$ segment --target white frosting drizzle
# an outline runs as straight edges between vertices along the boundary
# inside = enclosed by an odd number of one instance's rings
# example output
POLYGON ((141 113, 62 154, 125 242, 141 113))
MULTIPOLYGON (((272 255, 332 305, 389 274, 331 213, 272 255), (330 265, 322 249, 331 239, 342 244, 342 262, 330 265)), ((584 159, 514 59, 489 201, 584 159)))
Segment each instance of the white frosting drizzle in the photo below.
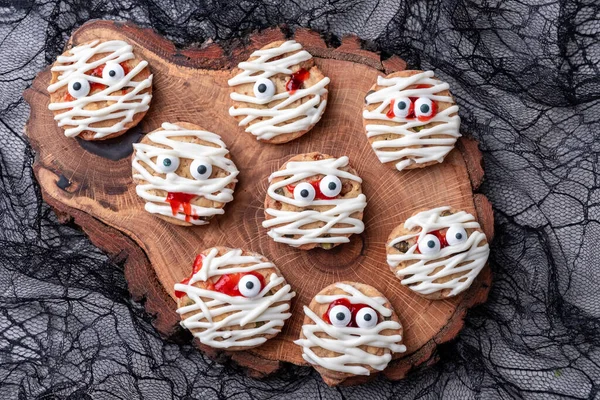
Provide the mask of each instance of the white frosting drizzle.
POLYGON ((363 110, 363 116, 364 120, 377 120, 395 122, 395 126, 372 123, 365 126, 368 138, 389 134, 397 135, 399 137, 389 140, 381 140, 371 143, 381 163, 396 162, 395 166, 400 171, 415 163, 421 164, 433 161, 442 162, 445 156, 452 150, 457 139, 462 135, 459 133, 460 121, 458 114, 459 106, 453 105, 442 111, 438 110, 434 117, 426 121, 396 117, 389 119, 384 111, 390 106, 392 100, 402 97, 415 97, 428 98, 435 102, 455 103, 451 96, 444 96, 437 94, 450 88, 448 84, 433 78, 433 71, 426 71, 409 77, 398 77, 390 78, 378 77, 377 84, 385 87, 366 96, 365 100, 367 104, 381 103, 374 111, 363 110), (422 129, 418 132, 414 132, 408 129, 421 127, 431 123, 440 123, 437 125, 422 129), (412 85, 433 85, 427 88, 406 88, 412 85), (444 138, 431 138, 430 135, 444 135, 444 138), (424 146, 419 148, 413 148, 408 146, 424 146), (391 152, 390 148, 401 148, 391 152))
MULTIPOLYGON (((366 206, 366 196, 362 193, 354 198, 341 198, 335 199, 313 200, 310 205, 315 206, 334 206, 330 209, 322 212, 314 210, 290 211, 278 210, 269 208, 264 211, 275 218, 263 221, 263 227, 270 228, 268 235, 276 241, 288 244, 295 247, 310 243, 348 243, 350 238, 339 235, 361 233, 364 229, 364 225, 361 220, 351 217, 352 213, 361 212, 366 206), (319 228, 303 228, 304 225, 320 221, 326 224, 319 228), (285 235, 302 235, 298 238, 285 237, 285 235), (328 233, 331 237, 319 237, 328 233), (340 227, 339 224, 349 224, 345 227, 340 227)), ((306 204, 292 198, 278 194, 275 191, 286 186, 306 179, 315 175, 334 175, 342 179, 348 179, 358 182, 362 182, 361 178, 351 173, 339 169, 348 165, 348 156, 334 158, 312 161, 296 161, 288 162, 285 169, 272 173, 269 178, 269 182, 278 177, 288 177, 269 186, 267 192, 270 197, 277 201, 299 207, 305 207, 306 204)))
POLYGON ((84 79, 88 81, 106 85, 105 89, 90 95, 69 101, 50 103, 48 108, 53 111, 58 110, 67 110, 54 117, 59 126, 73 126, 65 130, 66 137, 74 137, 87 130, 95 132, 94 138, 99 139, 124 129, 126 124, 133 121, 135 114, 148 110, 151 97, 151 93, 140 93, 144 90, 152 86, 152 75, 141 81, 132 81, 149 63, 141 61, 125 75, 122 79, 112 82, 99 77, 84 74, 94 69, 109 61, 119 63, 135 58, 132 46, 125 42, 117 40, 102 42, 97 40, 90 43, 74 47, 70 51, 71 55, 60 55, 57 60, 59 64, 52 66, 51 71, 60 73, 58 81, 48 87, 48 92, 53 93, 75 79, 84 79), (83 108, 90 104, 102 101, 114 102, 108 106, 95 110, 83 108), (109 120, 115 120, 113 125, 106 127, 93 127, 89 125, 109 120), (92 62, 88 61, 97 54, 104 54, 104 57, 92 62), (114 94, 114 92, 131 87, 129 92, 122 94, 114 94))
MULTIPOLYGON (((415 262, 405 268, 397 271, 397 276, 409 276, 400 282, 414 291, 424 295, 431 294, 444 289, 451 289, 449 296, 454 296, 469 288, 475 278, 487 262, 490 250, 487 243, 480 245, 486 238, 485 234, 479 231, 473 231, 465 242, 455 245, 447 246, 441 249, 439 253, 426 255, 415 252, 418 246, 416 242, 404 254, 387 254, 387 262, 392 268, 396 268, 401 262, 415 262), (433 282, 439 279, 454 274, 460 274, 460 276, 444 283, 433 282), (440 267, 444 267, 435 273, 432 272, 440 267)), ((447 206, 421 212, 411 217, 405 222, 404 227, 411 230, 417 227, 422 229, 418 232, 398 237, 389 243, 389 247, 393 247, 397 243, 417 237, 417 242, 421 239, 430 232, 448 228, 452 225, 458 224, 467 229, 480 229, 480 225, 471 214, 462 211, 446 216, 441 216, 441 213, 451 209, 447 206)))
MULTIPOLYGON (((330 370, 358 375, 369 375, 370 371, 365 365, 379 371, 384 369, 392 358, 392 352, 401 353, 406 351, 406 346, 399 344, 403 337, 399 334, 386 336, 380 333, 386 329, 398 330, 402 328, 401 324, 395 321, 382 321, 372 328, 346 327, 335 327, 325 322, 308 307, 304 305, 304 312, 315 324, 303 324, 302 331, 305 337, 297 340, 293 343, 303 347, 303 358, 308 362, 330 370), (331 357, 319 357, 311 348, 319 347, 339 354, 331 357), (367 346, 387 349, 383 355, 374 355, 358 347, 367 346), (329 337, 318 337, 316 333, 325 333, 329 337)), ((350 285, 337 282, 336 287, 345 291, 349 295, 316 295, 315 300, 321 304, 328 304, 338 299, 345 298, 353 304, 359 303, 368 305, 384 317, 392 316, 392 311, 383 305, 388 301, 382 297, 372 298, 364 295, 361 291, 350 285)))
MULTIPOLYGON (((245 95, 233 92, 230 96, 232 100, 257 105, 264 105, 274 101, 280 102, 271 108, 249 107, 231 107, 229 111, 231 116, 246 116, 238 125, 243 126, 249 126, 245 130, 256 136, 258 140, 268 140, 283 134, 304 131, 319 121, 326 106, 326 100, 321 97, 327 93, 326 87, 330 80, 326 76, 311 87, 296 90, 292 95, 285 90, 280 93, 276 93, 272 98, 260 99, 251 95, 245 95), (295 108, 286 108, 291 104, 306 97, 311 97, 295 108), (265 118, 264 120, 248 125, 257 118, 265 118)), ((278 74, 292 75, 290 67, 311 59, 312 55, 303 49, 301 44, 291 40, 276 48, 256 50, 250 57, 258 57, 251 61, 242 62, 237 66, 243 71, 228 81, 229 87, 247 83, 254 83, 261 78, 269 78, 278 74), (279 59, 270 61, 272 58, 283 56, 279 59), (298 53, 283 55, 296 51, 298 53)))
MULTIPOLYGON (((168 192, 178 192, 201 196, 209 200, 224 203, 230 202, 233 198, 233 190, 227 187, 231 182, 237 182, 236 176, 239 172, 233 161, 225 157, 229 152, 218 134, 197 130, 189 130, 170 123, 162 123, 163 130, 151 132, 146 137, 154 143, 169 147, 163 148, 143 143, 134 144, 135 153, 132 164, 136 173, 132 176, 148 183, 136 185, 136 193, 146 201, 145 208, 150 213, 159 214, 185 221, 187 216, 181 210, 174 216, 166 197, 153 194, 149 191, 158 189, 168 192), (199 180, 182 177, 173 172, 165 174, 161 172, 156 162, 158 155, 167 155, 191 159, 200 158, 207 159, 214 165, 228 172, 226 177, 216 177, 204 180, 199 180), (186 142, 172 139, 186 136, 190 136, 219 146, 213 147, 197 143, 186 142), (146 165, 161 176, 155 176, 143 166, 146 165)), ((224 213, 223 208, 208 208, 191 204, 191 210, 194 216, 207 217, 224 213)), ((209 223, 201 219, 188 218, 190 223, 198 226, 209 223)))
POLYGON ((263 261, 258 257, 253 255, 242 255, 242 250, 238 249, 231 250, 221 256, 217 256, 218 250, 214 247, 204 259, 202 267, 192 278, 188 284, 177 283, 174 287, 175 291, 184 292, 195 304, 182 307, 177 310, 178 314, 196 313, 181 322, 182 326, 188 329, 205 329, 194 333, 201 343, 216 348, 228 348, 233 346, 252 347, 260 345, 266 341, 265 335, 271 335, 279 333, 284 323, 291 315, 288 311, 289 307, 289 302, 295 295, 289 284, 284 285, 274 294, 268 294, 273 288, 285 282, 284 278, 273 273, 265 281, 265 286, 255 298, 248 298, 240 296, 230 296, 219 292, 193 287, 194 283, 200 281, 204 282, 213 277, 236 273, 246 273, 267 268, 275 268, 271 262, 263 261), (246 324, 263 322, 263 324, 254 328, 242 329, 246 324), (219 321, 213 319, 227 313, 234 313, 219 321), (237 327, 232 330, 227 328, 237 327), (234 266, 229 268, 223 267, 234 266))

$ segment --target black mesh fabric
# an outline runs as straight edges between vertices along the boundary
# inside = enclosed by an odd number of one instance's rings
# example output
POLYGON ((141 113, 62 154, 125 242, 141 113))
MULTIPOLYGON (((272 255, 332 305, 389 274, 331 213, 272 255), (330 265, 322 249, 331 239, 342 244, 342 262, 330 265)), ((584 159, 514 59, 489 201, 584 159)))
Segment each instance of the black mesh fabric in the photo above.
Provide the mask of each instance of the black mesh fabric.
POLYGON ((594 398, 600 395, 600 253, 596 242, 600 239, 600 187, 596 177, 600 150, 600 21, 600 4, 591 0, 557 1, 489 0, 481 3, 461 0, 390 3, 355 0, 258 1, 226 2, 197 0, 87 1, 0 1, 0 270, 0 399, 250 399, 267 398, 310 399, 443 398, 447 399, 568 398, 594 398), (94 247, 76 226, 63 226, 42 199, 32 173, 33 154, 22 133, 29 109, 21 95, 40 71, 58 56, 71 32, 89 19, 131 20, 154 29, 180 46, 194 46, 211 39, 227 46, 256 29, 285 24, 312 28, 324 34, 333 45, 345 34, 356 34, 387 54, 398 54, 414 68, 434 69, 437 75, 449 82, 461 107, 462 131, 481 141, 487 176, 482 189, 495 206, 496 234, 491 260, 495 280, 487 303, 470 311, 463 331, 455 341, 439 346, 440 362, 432 368, 416 371, 403 381, 391 383, 381 378, 360 387, 329 389, 312 369, 289 366, 272 378, 260 381, 248 378, 235 366, 215 363, 190 346, 161 341, 142 305, 130 300, 121 266, 94 247))

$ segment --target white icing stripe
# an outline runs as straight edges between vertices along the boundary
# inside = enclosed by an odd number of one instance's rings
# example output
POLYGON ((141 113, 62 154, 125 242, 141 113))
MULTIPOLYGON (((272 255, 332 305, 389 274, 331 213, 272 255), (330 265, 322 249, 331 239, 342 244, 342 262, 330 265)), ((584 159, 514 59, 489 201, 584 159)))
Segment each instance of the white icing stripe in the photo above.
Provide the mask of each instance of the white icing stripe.
POLYGON ((151 97, 151 93, 140 93, 152 85, 152 75, 141 81, 132 81, 149 63, 141 61, 122 78, 114 81, 88 75, 86 73, 108 62, 119 63, 135 58, 132 46, 123 41, 114 41, 103 42, 95 41, 91 43, 74 47, 69 51, 73 54, 66 56, 59 56, 57 60, 60 64, 52 67, 52 71, 61 73, 58 77, 58 81, 48 87, 49 93, 53 93, 74 80, 86 80, 91 83, 99 83, 106 86, 105 90, 73 100, 48 104, 51 111, 66 110, 53 118, 58 121, 59 126, 73 126, 65 130, 65 136, 74 137, 86 130, 95 132, 94 138, 99 139, 124 129, 126 124, 133 121, 135 114, 148 110, 151 97), (97 109, 83 109, 90 104, 103 101, 115 102, 105 107, 97 109), (114 119, 113 125, 106 127, 93 127, 89 125, 114 119), (131 90, 121 96, 113 93, 117 91, 130 88, 131 90), (106 54, 100 59, 92 62, 88 60, 98 54, 106 54))
MULTIPOLYGON (((283 134, 304 131, 318 122, 326 106, 326 100, 321 98, 327 93, 326 87, 330 80, 326 76, 311 87, 296 90, 292 95, 286 91, 264 98, 234 93, 230 94, 231 100, 248 103, 249 107, 231 107, 229 113, 233 116, 247 116, 240 121, 239 126, 247 126, 246 131, 251 133, 261 140, 268 140, 283 134), (264 105, 274 101, 280 101, 275 106, 268 108, 252 107, 252 105, 264 105), (294 108, 287 108, 291 103, 307 98, 303 103, 294 108), (258 118, 265 119, 250 125, 249 124, 258 118)), ((294 41, 287 41, 277 48, 259 50, 252 53, 251 57, 258 57, 254 60, 240 63, 238 67, 243 71, 228 81, 229 86, 235 86, 248 83, 255 83, 260 79, 268 79, 278 74, 291 75, 292 71, 290 67, 313 58, 307 51, 302 50, 302 46, 294 41), (284 57, 275 60, 271 59, 282 56, 284 57), (287 54, 296 51, 297 53, 287 54)))
POLYGON ((458 115, 458 106, 453 105, 446 109, 438 112, 430 119, 426 121, 420 121, 416 118, 412 119, 397 117, 390 119, 384 111, 390 107, 391 101, 403 97, 429 98, 433 101, 449 103, 454 103, 452 96, 444 96, 437 94, 449 88, 448 84, 432 78, 435 74, 431 71, 427 71, 408 77, 402 77, 388 78, 378 77, 377 85, 385 87, 366 96, 365 100, 367 104, 373 104, 382 103, 372 111, 363 110, 363 118, 369 122, 383 121, 396 122, 395 126, 372 123, 366 125, 367 134, 368 138, 389 134, 398 135, 395 139, 375 141, 372 145, 381 163, 396 162, 396 168, 401 171, 410 165, 416 163, 427 163, 433 161, 442 162, 444 158, 453 148, 456 141, 459 137, 460 119, 458 115), (418 132, 414 132, 408 129, 421 127, 431 123, 440 123, 437 125, 422 129, 418 132), (431 85, 431 87, 406 89, 412 85, 431 85), (432 135, 444 135, 444 138, 431 138, 432 135), (419 148, 413 148, 409 146, 424 146, 419 148), (391 152, 392 148, 401 148, 391 152))
POLYGON ((239 296, 230 296, 219 292, 193 287, 193 282, 206 281, 212 277, 236 273, 246 273, 266 268, 275 268, 272 263, 263 261, 257 256, 242 256, 242 250, 237 249, 229 251, 221 256, 217 256, 218 250, 214 247, 204 259, 201 270, 194 275, 188 284, 175 284, 174 289, 186 294, 194 303, 190 305, 182 307, 177 310, 178 314, 196 313, 182 321, 182 326, 188 329, 205 329, 194 334, 201 342, 214 348, 245 347, 252 347, 262 344, 267 340, 264 336, 279 333, 284 323, 291 315, 288 311, 289 307, 289 302, 295 295, 289 284, 284 285, 274 294, 268 293, 275 287, 285 282, 284 278, 274 273, 266 280, 266 285, 257 296, 250 298, 239 296), (249 323, 263 323, 260 327, 242 329, 249 323), (218 322, 214 320, 227 313, 233 313, 218 322), (245 264, 252 264, 248 266, 241 266, 245 264))
MULTIPOLYGON (((370 370, 365 365, 379 371, 384 369, 392 358, 392 352, 402 353, 406 351, 406 347, 398 343, 403 340, 400 334, 386 336, 380 333, 388 329, 397 330, 401 329, 401 325, 395 321, 381 321, 372 328, 346 327, 335 327, 325 322, 308 307, 304 305, 304 312, 315 324, 303 324, 302 331, 306 338, 297 340, 293 343, 303 347, 303 358, 308 362, 330 370, 358 375, 370 375, 370 370), (372 354, 360 348, 360 346, 367 346, 385 349, 385 353, 380 356, 372 354), (312 348, 320 348, 337 353, 337 356, 321 357, 314 352, 312 348), (318 337, 317 334, 327 334, 327 337, 318 337)), ((383 298, 370 298, 352 286, 338 282, 335 286, 345 291, 349 296, 340 295, 318 296, 314 299, 321 304, 328 304, 337 299, 346 298, 353 304, 367 304, 384 316, 391 316, 392 311, 383 306, 387 301, 383 298)))
MULTIPOLYGON (((451 289, 449 296, 454 296, 469 288, 475 278, 486 264, 489 254, 489 244, 481 244, 486 238, 485 234, 479 231, 473 231, 464 243, 444 247, 437 254, 429 254, 415 253, 419 245, 415 244, 402 254, 387 254, 387 262, 392 268, 396 268, 401 262, 415 262, 405 268, 397 271, 397 276, 408 276, 400 282, 414 291, 424 295, 432 294, 444 289, 451 289), (455 274, 460 274, 460 276, 444 283, 433 282, 438 279, 449 276, 455 274), (435 269, 443 267, 438 271, 434 273, 435 269)), ((421 231, 396 238, 389 243, 390 248, 398 243, 417 237, 417 242, 429 233, 454 226, 461 226, 465 229, 480 229, 479 223, 475 220, 474 216, 463 211, 447 216, 441 216, 442 212, 450 210, 450 207, 441 207, 419 213, 407 220, 404 225, 405 228, 411 230, 418 227, 421 231)))
MULTIPOLYGON (((322 212, 314 210, 288 211, 269 208, 264 211, 275 218, 263 221, 263 227, 270 228, 268 235, 278 242, 285 243, 295 247, 311 243, 344 243, 349 242, 349 238, 339 235, 361 233, 364 229, 364 223, 360 220, 350 216, 355 213, 363 211, 366 206, 366 197, 363 193, 356 197, 345 199, 313 200, 309 205, 314 206, 334 206, 330 209, 322 212), (326 224, 319 228, 302 228, 306 225, 315 222, 322 222, 326 224), (299 238, 284 237, 287 235, 302 235, 299 238), (326 234, 331 237, 319 237, 326 234), (348 226, 339 226, 343 224, 348 226)), ((342 179, 347 179, 362 183, 361 177, 339 169, 348 165, 348 156, 343 157, 311 161, 296 161, 288 162, 284 170, 274 172, 269 178, 269 182, 278 177, 288 177, 278 182, 270 185, 267 191, 268 196, 277 201, 299 207, 304 207, 308 205, 293 198, 275 193, 277 190, 315 175, 334 175, 342 179)))
MULTIPOLYGON (((230 202, 233 198, 233 190, 226 186, 237 181, 236 177, 239 172, 233 161, 225 157, 229 152, 219 135, 210 132, 197 130, 189 130, 174 124, 162 123, 163 130, 151 132, 146 137, 154 143, 168 147, 164 148, 148 144, 140 143, 134 144, 135 154, 133 158, 133 167, 136 172, 132 177, 148 182, 136 186, 136 193, 146 201, 145 208, 148 212, 163 215, 185 221, 186 216, 182 209, 174 216, 172 209, 165 196, 159 196, 149 192, 153 190, 161 190, 172 193, 185 193, 203 197, 209 200, 224 203, 230 202), (175 172, 163 173, 157 163, 157 157, 163 155, 181 158, 205 160, 212 165, 220 168, 229 174, 224 177, 217 177, 203 180, 191 179, 180 176, 175 172), (196 143, 180 141, 174 138, 189 136, 220 146, 213 147, 196 143), (145 168, 148 167, 160 176, 154 175, 145 168)), ((224 213, 223 208, 214 208, 202 207, 191 204, 192 214, 199 217, 208 217, 224 213)), ((207 220, 188 218, 188 222, 197 225, 208 224, 207 220)))

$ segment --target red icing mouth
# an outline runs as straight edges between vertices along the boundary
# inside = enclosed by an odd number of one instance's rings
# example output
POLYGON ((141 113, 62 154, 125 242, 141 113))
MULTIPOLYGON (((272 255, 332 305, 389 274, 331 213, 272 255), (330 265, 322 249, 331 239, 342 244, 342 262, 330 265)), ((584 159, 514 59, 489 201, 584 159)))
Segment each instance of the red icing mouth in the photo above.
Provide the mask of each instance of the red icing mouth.
POLYGON ((327 323, 331 325, 331 322, 329 318, 329 313, 332 308, 338 305, 343 305, 349 309, 352 316, 351 320, 347 327, 357 327, 356 320, 356 315, 359 310, 363 308, 368 306, 364 304, 352 304, 349 300, 345 298, 341 298, 332 302, 329 306, 325 313, 323 314, 322 319, 327 323))
POLYGON ((191 200, 197 196, 193 194, 184 193, 180 192, 169 192, 166 198, 166 202, 170 204, 173 216, 176 216, 181 209, 185 215, 185 221, 188 222, 192 219, 196 220, 200 218, 192 212, 191 200))
MULTIPOLYGON (((339 197, 339 195, 334 197, 329 197, 322 193, 320 189, 320 184, 321 180, 315 180, 307 182, 312 185, 315 191, 315 199, 324 200, 330 200, 339 197)), ((296 186, 297 185, 293 185, 289 184, 291 185, 286 185, 286 187, 289 192, 293 193, 296 186)))
POLYGON ((290 79, 286 84, 286 89, 290 94, 294 94, 296 90, 297 90, 302 86, 303 82, 307 80, 310 76, 310 72, 303 68, 295 72, 291 75, 290 79))

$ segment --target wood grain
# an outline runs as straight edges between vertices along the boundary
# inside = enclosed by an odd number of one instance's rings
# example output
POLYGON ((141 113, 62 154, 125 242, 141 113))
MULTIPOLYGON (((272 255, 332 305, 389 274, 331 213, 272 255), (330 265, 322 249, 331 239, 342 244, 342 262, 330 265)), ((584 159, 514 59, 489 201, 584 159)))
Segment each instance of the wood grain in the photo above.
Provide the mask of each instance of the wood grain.
MULTIPOLYGON (((493 234, 493 215, 488 201, 482 194, 472 194, 484 177, 477 142, 462 140, 441 165, 398 173, 380 164, 365 137, 361 117, 364 96, 378 75, 405 68, 405 64, 398 56, 382 61, 378 54, 363 50, 355 37, 344 38, 338 48, 329 48, 317 33, 306 30, 296 30, 295 39, 314 55, 316 64, 331 79, 328 107, 321 121, 311 132, 288 144, 279 146, 262 144, 238 127, 228 114, 230 69, 257 48, 286 36, 280 29, 270 29, 254 35, 227 54, 214 43, 199 49, 177 50, 171 43, 152 31, 127 23, 95 21, 84 25, 73 34, 70 45, 99 38, 128 40, 141 57, 148 61, 154 76, 154 95, 150 110, 138 128, 119 141, 107 143, 105 147, 81 146, 80 141, 66 138, 47 109, 49 98, 46 89, 50 77, 49 68, 41 72, 24 95, 32 109, 25 131, 36 153, 34 172, 41 186, 43 197, 65 221, 72 218, 97 246, 124 263, 130 290, 136 300, 144 299, 146 310, 156 316, 154 325, 164 335, 172 338, 180 333, 172 285, 189 275, 195 255, 205 248, 216 245, 245 248, 263 254, 276 263, 297 293, 292 305, 292 316, 279 336, 256 349, 230 354, 200 347, 215 358, 228 357, 248 368, 253 376, 263 376, 278 370, 281 361, 304 365, 300 348, 291 342, 298 337, 303 317, 302 307, 323 287, 340 280, 363 282, 378 288, 392 302, 404 326, 407 352, 397 356, 383 373, 391 379, 400 379, 418 365, 434 362, 436 346, 455 337, 462 327, 466 311, 487 298, 491 281, 490 269, 486 267, 469 290, 452 300, 434 301, 423 299, 399 284, 385 263, 385 242, 392 229, 419 208, 447 205, 477 214, 490 241, 493 234), (185 121, 198 124, 221 135, 228 145, 235 163, 241 171, 234 201, 226 206, 226 215, 215 218, 209 225, 189 228, 172 225, 144 211, 143 201, 137 197, 131 176, 130 145, 143 132, 149 132, 164 122, 185 121), (261 226, 268 176, 292 155, 312 151, 349 156, 352 164, 364 181, 363 190, 368 200, 364 218, 366 230, 346 244, 327 251, 320 249, 304 252, 272 241, 261 226), (119 157, 106 157, 113 151, 119 157)), ((346 384, 361 383, 365 378, 349 379, 346 384)))

